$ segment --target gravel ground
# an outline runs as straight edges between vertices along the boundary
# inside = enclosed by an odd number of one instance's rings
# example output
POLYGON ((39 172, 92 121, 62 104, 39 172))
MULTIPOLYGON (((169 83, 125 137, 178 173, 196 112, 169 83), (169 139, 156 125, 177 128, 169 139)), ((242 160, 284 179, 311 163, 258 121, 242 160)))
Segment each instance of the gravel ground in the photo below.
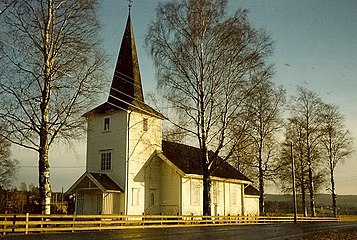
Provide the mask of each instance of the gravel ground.
POLYGON ((301 237, 295 238, 292 240, 356 240, 357 238, 357 228, 350 228, 348 229, 340 229, 323 232, 319 233, 311 234, 301 237))

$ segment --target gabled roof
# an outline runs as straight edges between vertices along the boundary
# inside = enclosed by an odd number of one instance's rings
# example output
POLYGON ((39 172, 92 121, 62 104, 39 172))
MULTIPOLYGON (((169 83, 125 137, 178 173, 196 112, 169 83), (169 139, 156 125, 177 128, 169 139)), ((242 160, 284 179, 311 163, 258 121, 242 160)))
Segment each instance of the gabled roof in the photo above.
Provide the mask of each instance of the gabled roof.
POLYGON ((85 172, 71 187, 67 190, 66 195, 70 195, 74 193, 75 192, 77 188, 85 188, 87 183, 91 182, 92 183, 99 189, 104 192, 113 191, 120 192, 124 192, 124 190, 117 184, 107 175, 102 173, 97 173, 85 172))
POLYGON ((124 190, 110 178, 107 174, 99 173, 89 173, 105 190, 110 191, 119 191, 124 192, 124 190))
MULTIPOLYGON (((162 141, 162 150, 164 155, 176 166, 182 171, 186 174, 192 174, 203 175, 202 164, 200 160, 200 149, 190 146, 182 144, 166 141, 162 141)), ((252 181, 232 166, 226 162, 222 162, 217 169, 213 172, 212 176, 216 177, 234 179, 247 181, 251 182, 252 181)), ((211 158, 213 157, 213 153, 209 151, 209 157, 211 158)), ((220 157, 219 159, 223 161, 220 157)))
POLYGON ((258 190, 254 187, 251 185, 249 185, 245 187, 244 192, 245 195, 250 195, 259 196, 260 194, 259 190, 258 190))
POLYGON ((85 116, 96 113, 107 113, 112 111, 125 110, 132 110, 144 113, 163 119, 165 118, 162 114, 149 106, 145 103, 144 98, 141 79, 137 54, 131 20, 129 11, 129 13, 117 61, 108 98, 107 102, 100 105, 85 114, 85 116))

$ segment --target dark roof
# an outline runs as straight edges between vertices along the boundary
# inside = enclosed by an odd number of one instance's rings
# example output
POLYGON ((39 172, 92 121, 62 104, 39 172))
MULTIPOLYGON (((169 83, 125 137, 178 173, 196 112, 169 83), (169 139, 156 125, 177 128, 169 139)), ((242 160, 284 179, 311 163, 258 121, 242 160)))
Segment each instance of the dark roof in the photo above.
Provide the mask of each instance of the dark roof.
POLYGON ((128 18, 124 32, 123 38, 121 44, 117 61, 115 68, 113 79, 109 94, 108 101, 120 107, 127 108, 127 103, 131 103, 135 100, 142 102, 144 102, 144 96, 141 83, 139 64, 138 58, 135 45, 134 35, 129 12, 128 18))
MULTIPOLYGON (((182 144, 166 141, 162 141, 162 150, 164 155, 175 165, 186 174, 194 174, 203 175, 202 165, 200 159, 200 149, 190 146, 182 144)), ((223 162, 218 166, 218 168, 213 172, 212 176, 224 178, 228 178, 248 181, 252 181, 232 166, 220 158, 218 159, 223 162)), ((211 158, 213 157, 213 153, 209 151, 209 157, 211 158)))
POLYGON ((90 175, 100 184, 107 190, 111 190, 124 192, 122 188, 113 181, 108 175, 100 173, 93 173, 89 172, 90 175))
POLYGON ((143 92, 140 74, 139 65, 131 21, 130 14, 129 13, 118 57, 107 102, 100 105, 85 114, 85 116, 94 113, 106 113, 119 110, 127 110, 129 109, 155 116, 163 119, 165 117, 160 113, 146 104, 144 100, 143 92))
POLYGON ((247 185, 249 186, 245 187, 244 192, 245 195, 260 195, 259 189, 258 191, 255 187, 251 186, 253 185, 247 185))
POLYGON ((108 101, 113 103, 117 105, 125 105, 122 101, 118 101, 118 99, 123 100, 124 102, 131 103, 134 99, 139 101, 144 102, 140 73, 138 60, 134 37, 132 26, 131 22, 130 13, 129 13, 120 49, 116 65, 109 96, 108 101))

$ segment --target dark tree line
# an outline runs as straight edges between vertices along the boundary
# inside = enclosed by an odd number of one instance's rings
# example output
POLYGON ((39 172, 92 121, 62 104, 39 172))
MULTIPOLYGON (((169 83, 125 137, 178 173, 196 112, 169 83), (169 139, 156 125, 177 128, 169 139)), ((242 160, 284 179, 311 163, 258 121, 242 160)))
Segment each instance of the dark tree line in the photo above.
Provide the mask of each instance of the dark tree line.
POLYGON ((8 214, 15 213, 34 213, 38 214, 41 213, 41 209, 39 191, 38 187, 31 185, 27 186, 25 183, 21 183, 20 188, 7 188, 9 189, 0 188, 0 213, 4 213, 8 214))

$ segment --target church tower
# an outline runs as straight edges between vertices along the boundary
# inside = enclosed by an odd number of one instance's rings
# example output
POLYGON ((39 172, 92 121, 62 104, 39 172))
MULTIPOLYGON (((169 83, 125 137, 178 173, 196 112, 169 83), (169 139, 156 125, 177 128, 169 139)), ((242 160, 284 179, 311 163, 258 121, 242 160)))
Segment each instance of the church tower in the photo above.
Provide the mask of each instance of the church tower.
POLYGON ((137 54, 131 20, 130 11, 129 13, 113 77, 108 99, 106 102, 92 110, 86 114, 88 124, 87 137, 87 153, 86 172, 95 174, 106 175, 120 187, 121 191, 117 196, 118 200, 113 202, 119 203, 113 209, 118 209, 119 213, 128 215, 135 214, 142 214, 144 211, 145 184, 143 178, 139 173, 143 166, 150 156, 156 150, 161 150, 162 136, 162 125, 163 115, 156 111, 145 103, 144 98, 137 54))

